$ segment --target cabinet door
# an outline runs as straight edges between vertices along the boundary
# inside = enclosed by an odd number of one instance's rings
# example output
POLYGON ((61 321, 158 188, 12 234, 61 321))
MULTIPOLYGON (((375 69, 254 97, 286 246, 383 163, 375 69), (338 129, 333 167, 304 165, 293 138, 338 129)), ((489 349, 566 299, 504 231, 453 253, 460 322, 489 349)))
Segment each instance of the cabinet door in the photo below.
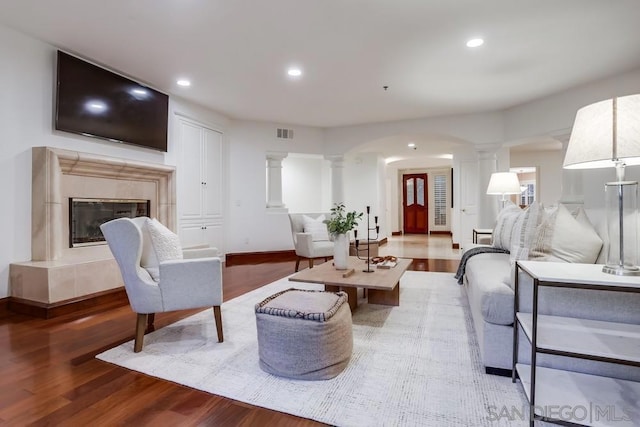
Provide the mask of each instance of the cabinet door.
POLYGON ((203 170, 203 184, 202 209, 202 215, 206 218, 220 218, 222 215, 222 180, 223 182, 222 169, 223 165, 222 158, 222 135, 218 132, 203 127, 203 145, 202 149, 203 155, 203 160, 202 164, 203 170))
POLYGON ((182 248, 187 248, 204 245, 217 248, 221 254, 224 253, 222 223, 184 223, 180 225, 180 237, 182 248))
POLYGON ((206 243, 211 247, 217 248, 220 253, 223 254, 225 253, 223 241, 223 234, 222 225, 219 223, 205 223, 203 231, 203 238, 206 243))
POLYGON ((184 224, 184 223, 180 225, 180 234, 181 245, 186 248, 208 244, 205 237, 204 226, 203 224, 184 224))
POLYGON ((182 157, 181 166, 178 170, 179 182, 179 206, 181 219, 200 218, 203 204, 202 198, 204 183, 201 172, 202 158, 202 128, 180 120, 182 157))

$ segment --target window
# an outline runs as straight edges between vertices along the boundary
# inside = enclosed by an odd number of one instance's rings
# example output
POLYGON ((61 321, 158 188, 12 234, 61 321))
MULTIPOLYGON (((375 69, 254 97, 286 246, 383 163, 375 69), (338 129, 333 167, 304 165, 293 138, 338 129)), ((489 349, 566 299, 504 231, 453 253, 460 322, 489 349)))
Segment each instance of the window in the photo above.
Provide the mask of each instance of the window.
POLYGON ((447 175, 434 175, 434 226, 447 226, 447 175))
POLYGON ((521 189, 522 191, 520 195, 520 206, 527 206, 531 204, 535 201, 535 183, 527 183, 521 182, 521 189))

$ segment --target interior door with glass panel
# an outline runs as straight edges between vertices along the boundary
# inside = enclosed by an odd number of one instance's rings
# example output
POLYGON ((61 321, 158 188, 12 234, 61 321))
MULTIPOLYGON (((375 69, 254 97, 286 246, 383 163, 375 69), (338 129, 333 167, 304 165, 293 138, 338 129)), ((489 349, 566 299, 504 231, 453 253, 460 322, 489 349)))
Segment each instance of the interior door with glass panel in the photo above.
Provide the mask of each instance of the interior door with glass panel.
POLYGON ((404 233, 417 233, 424 234, 428 232, 428 217, 427 194, 427 174, 407 174, 403 176, 403 225, 404 233))

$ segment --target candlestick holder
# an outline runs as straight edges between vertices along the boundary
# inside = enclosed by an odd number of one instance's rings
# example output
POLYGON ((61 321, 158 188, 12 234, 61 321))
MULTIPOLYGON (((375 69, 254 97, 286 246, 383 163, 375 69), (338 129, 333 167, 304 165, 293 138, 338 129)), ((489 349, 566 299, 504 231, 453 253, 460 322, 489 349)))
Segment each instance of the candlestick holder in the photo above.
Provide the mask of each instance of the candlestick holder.
MULTIPOLYGON (((370 226, 370 206, 366 206, 367 224, 367 233, 366 248, 367 258, 366 256, 367 268, 362 272, 371 273, 376 271, 370 268, 371 263, 370 250, 370 243, 372 239, 371 232, 375 230, 376 233, 373 239, 377 241, 379 233, 378 216, 374 216, 375 226, 373 227, 370 226)), ((360 257, 359 240, 357 237, 357 228, 354 232, 356 253, 357 258, 363 260, 365 259, 360 257)), ((361 250, 364 252, 364 249, 361 250)))

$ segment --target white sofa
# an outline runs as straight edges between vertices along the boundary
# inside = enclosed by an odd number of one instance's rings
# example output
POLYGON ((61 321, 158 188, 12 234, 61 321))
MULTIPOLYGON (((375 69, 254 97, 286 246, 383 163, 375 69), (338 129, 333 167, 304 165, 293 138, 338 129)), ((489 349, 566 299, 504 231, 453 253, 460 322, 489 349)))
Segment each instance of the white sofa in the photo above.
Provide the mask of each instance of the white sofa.
MULTIPOLYGON (((508 253, 483 253, 469 257, 463 279, 483 363, 488 373, 507 375, 512 368, 513 340, 515 259, 508 253)), ((570 317, 640 324, 640 295, 607 291, 589 291, 572 289, 543 287, 539 292, 539 314, 559 314, 570 317)), ((538 354, 538 365, 627 379, 640 380, 640 368, 543 354, 538 354)), ((555 241, 560 252, 567 251, 574 253, 572 241, 580 241, 588 232, 575 229, 563 223, 554 225, 563 228, 556 233, 563 236, 551 238, 547 235, 547 243, 555 241), (564 238, 567 242, 558 242, 564 238)), ((519 306, 522 311, 531 311, 532 299, 532 279, 521 271, 519 276, 520 296, 519 306)), ((528 341, 520 331, 518 361, 529 364, 531 350, 528 341)), ((563 262, 556 252, 543 256, 535 250, 540 250, 540 244, 530 243, 533 252, 526 258, 555 262, 563 262)), ((539 235, 556 217, 539 218, 535 228, 539 235)), ((601 256, 594 260, 601 263, 603 250, 597 249, 601 256)), ((520 230, 514 224, 514 233, 520 230)), ((589 250, 596 250, 594 245, 589 250)), ((572 259, 564 254, 566 259, 572 259)), ((582 245, 587 246, 583 240, 582 245)), ((606 242, 601 246, 606 247, 606 242)))

